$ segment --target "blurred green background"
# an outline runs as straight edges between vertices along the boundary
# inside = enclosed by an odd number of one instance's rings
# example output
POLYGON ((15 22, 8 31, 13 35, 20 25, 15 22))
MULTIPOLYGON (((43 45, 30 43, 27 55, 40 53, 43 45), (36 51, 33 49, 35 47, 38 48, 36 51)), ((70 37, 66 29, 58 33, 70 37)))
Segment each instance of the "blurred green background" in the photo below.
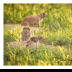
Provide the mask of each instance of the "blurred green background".
POLYGON ((8 3, 10 4, 4 4, 4 24, 8 23, 6 24, 13 23, 18 24, 16 23, 20 24, 22 20, 25 16, 34 15, 36 15, 41 12, 46 12, 48 15, 48 17, 44 19, 44 21, 43 22, 47 24, 50 23, 54 23, 52 22, 57 23, 64 23, 62 22, 67 23, 72 23, 72 14, 71 10, 72 8, 72 4, 46 4, 48 3, 44 4, 12 4, 8 3))

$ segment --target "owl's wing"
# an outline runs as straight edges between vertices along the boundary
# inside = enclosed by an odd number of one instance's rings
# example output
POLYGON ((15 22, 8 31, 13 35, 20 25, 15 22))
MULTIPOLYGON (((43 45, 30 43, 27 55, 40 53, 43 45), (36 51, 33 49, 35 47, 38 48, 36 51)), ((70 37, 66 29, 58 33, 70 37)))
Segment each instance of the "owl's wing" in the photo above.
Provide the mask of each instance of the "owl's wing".
POLYGON ((28 39, 26 46, 26 47, 30 45, 31 43, 30 39, 29 41, 28 39))

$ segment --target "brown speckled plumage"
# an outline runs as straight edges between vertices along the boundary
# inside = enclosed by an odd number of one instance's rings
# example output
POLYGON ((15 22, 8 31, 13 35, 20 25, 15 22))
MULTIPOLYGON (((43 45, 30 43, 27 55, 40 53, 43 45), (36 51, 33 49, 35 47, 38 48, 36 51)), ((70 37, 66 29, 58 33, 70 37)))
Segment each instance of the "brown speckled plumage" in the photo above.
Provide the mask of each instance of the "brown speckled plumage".
POLYGON ((29 38, 33 35, 32 34, 30 30, 29 26, 24 26, 24 27, 21 33, 21 41, 27 41, 29 39, 31 39, 29 38))

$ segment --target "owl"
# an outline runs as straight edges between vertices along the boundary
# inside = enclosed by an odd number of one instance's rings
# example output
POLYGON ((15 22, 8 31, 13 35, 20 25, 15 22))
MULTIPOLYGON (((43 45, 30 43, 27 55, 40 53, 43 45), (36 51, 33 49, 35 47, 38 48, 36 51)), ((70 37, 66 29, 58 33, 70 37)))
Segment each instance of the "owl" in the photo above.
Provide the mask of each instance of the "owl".
POLYGON ((31 39, 27 41, 27 45, 25 46, 31 47, 35 46, 39 46, 39 40, 37 36, 33 36, 30 38, 31 39))
POLYGON ((38 37, 39 40, 43 39, 43 37, 44 36, 40 35, 38 37))
POLYGON ((20 41, 26 41, 30 39, 31 36, 32 38, 32 32, 31 34, 30 27, 28 26, 24 26, 24 27, 21 33, 20 37, 20 41))

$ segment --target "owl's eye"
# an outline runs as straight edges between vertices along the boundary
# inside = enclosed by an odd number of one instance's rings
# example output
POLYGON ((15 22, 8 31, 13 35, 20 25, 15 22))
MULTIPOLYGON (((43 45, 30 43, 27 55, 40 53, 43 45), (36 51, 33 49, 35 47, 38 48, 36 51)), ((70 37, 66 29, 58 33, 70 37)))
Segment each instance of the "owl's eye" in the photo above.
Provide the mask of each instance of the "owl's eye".
POLYGON ((34 38, 31 39, 34 40, 34 38))
POLYGON ((44 12, 43 15, 45 14, 44 12))

